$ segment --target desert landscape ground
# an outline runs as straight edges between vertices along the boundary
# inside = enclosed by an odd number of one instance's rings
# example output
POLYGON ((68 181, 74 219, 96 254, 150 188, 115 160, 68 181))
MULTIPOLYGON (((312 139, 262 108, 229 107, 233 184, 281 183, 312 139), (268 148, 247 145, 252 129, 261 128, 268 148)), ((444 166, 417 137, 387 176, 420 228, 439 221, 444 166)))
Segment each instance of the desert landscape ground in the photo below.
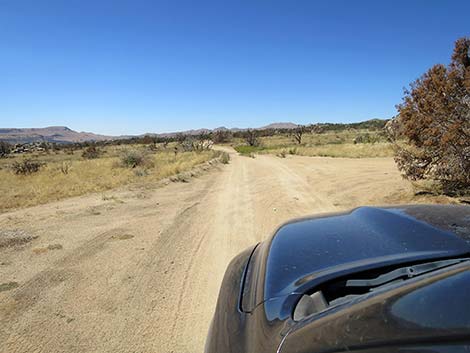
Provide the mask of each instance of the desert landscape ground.
POLYGON ((470 311, 465 312, 465 277, 458 277, 470 250, 443 229, 467 240, 470 211, 470 1, 149 1, 31 1, 1 0, 0 111, 0 353, 228 353, 374 351, 469 351, 470 311), (397 206, 407 204, 466 204, 460 207, 423 207, 414 221, 406 211, 383 216, 371 210, 350 220, 309 222, 293 230, 274 247, 263 249, 240 281, 241 266, 236 265, 222 293, 244 293, 237 303, 243 315, 232 315, 237 296, 222 295, 214 326, 219 330, 205 344, 226 269, 235 256, 272 236, 281 225, 298 217, 346 211, 363 206, 397 206))
POLYGON ((231 147, 217 147, 230 154, 230 163, 208 165, 188 181, 149 186, 132 184, 102 193, 94 193, 0 214, 0 227, 3 240, 0 251, 0 352, 201 352, 216 302, 219 288, 226 266, 234 255, 266 238, 282 223, 290 219, 315 213, 345 210, 360 205, 374 205, 416 202, 410 183, 402 179, 392 158, 343 158, 261 155, 251 158, 237 154, 231 147))

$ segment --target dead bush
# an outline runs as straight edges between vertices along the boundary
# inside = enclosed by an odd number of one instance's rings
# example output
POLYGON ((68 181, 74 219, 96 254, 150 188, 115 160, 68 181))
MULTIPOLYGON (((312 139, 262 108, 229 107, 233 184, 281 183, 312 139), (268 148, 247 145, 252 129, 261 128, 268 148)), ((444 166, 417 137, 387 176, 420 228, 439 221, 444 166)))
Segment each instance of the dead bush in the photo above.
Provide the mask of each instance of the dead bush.
POLYGON ((134 171, 134 175, 138 177, 143 177, 149 175, 149 171, 147 169, 141 168, 135 168, 134 171))
POLYGON ((228 130, 218 130, 212 133, 212 141, 213 139, 214 143, 226 143, 231 141, 233 137, 233 136, 232 132, 228 130))
POLYGON ((295 140, 298 144, 301 144, 302 142, 302 138, 304 134, 307 130, 305 126, 298 126, 294 131, 293 135, 295 140))
POLYGON ((27 175, 35 173, 39 171, 41 169, 40 168, 45 164, 38 161, 30 160, 31 159, 26 159, 22 161, 16 161, 11 165, 13 172, 17 175, 27 175))
POLYGON ((223 152, 220 158, 221 163, 226 164, 228 164, 230 161, 230 155, 228 153, 224 152, 223 152))
POLYGON ((195 150, 195 145, 194 147, 195 141, 193 138, 187 138, 181 142, 181 146, 184 152, 191 152, 195 150))
POLYGON ((60 171, 65 175, 68 175, 71 165, 69 162, 63 162, 60 167, 60 171))
POLYGON ((360 134, 354 138, 353 142, 354 144, 358 144, 375 143, 380 142, 381 135, 379 134, 374 134, 366 133, 364 134, 360 134))
POLYGON ((456 41, 450 66, 436 65, 421 77, 411 84, 410 90, 406 90, 402 103, 397 106, 399 115, 385 127, 394 146, 396 164, 407 179, 414 180, 432 180, 440 184, 444 193, 449 194, 461 194, 468 193, 470 188, 470 38, 463 38, 456 41))
POLYGON ((88 159, 94 159, 99 158, 101 153, 99 149, 94 146, 89 146, 83 151, 82 156, 83 158, 88 159))
POLYGON ((260 143, 258 138, 258 134, 256 130, 254 130, 248 129, 245 133, 245 139, 246 143, 250 146, 255 146, 253 147, 259 146, 260 143))
POLYGON ((206 150, 210 150, 211 149, 213 145, 213 141, 208 139, 196 139, 191 137, 187 137, 184 141, 181 142, 181 146, 184 152, 190 152, 194 151, 199 152, 206 150))
POLYGON ((135 168, 141 166, 151 166, 150 163, 148 156, 144 151, 134 150, 125 150, 122 154, 120 159, 121 161, 122 166, 128 168, 135 168))
POLYGON ((12 147, 10 144, 4 141, 0 141, 0 158, 6 157, 11 151, 12 147))
POLYGON ((288 151, 289 154, 293 155, 297 155, 298 153, 298 152, 297 148, 290 148, 288 151))

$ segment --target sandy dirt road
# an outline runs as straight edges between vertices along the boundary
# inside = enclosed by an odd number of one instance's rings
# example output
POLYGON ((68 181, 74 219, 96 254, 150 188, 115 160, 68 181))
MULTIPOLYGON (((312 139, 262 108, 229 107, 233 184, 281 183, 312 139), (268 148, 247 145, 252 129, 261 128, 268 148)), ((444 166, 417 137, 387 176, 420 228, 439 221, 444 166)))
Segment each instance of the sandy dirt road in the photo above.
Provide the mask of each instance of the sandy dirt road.
POLYGON ((398 203, 400 195, 407 192, 409 185, 401 179, 391 159, 347 159, 259 156, 254 159, 237 155, 232 152, 230 165, 220 165, 187 183, 173 183, 161 188, 129 188, 100 195, 91 195, 7 213, 0 215, 0 230, 5 236, 25 238, 24 244, 0 248, 0 352, 192 352, 202 352, 221 281, 227 264, 237 253, 269 236, 279 224, 291 218, 314 213, 346 209, 363 204, 398 203))

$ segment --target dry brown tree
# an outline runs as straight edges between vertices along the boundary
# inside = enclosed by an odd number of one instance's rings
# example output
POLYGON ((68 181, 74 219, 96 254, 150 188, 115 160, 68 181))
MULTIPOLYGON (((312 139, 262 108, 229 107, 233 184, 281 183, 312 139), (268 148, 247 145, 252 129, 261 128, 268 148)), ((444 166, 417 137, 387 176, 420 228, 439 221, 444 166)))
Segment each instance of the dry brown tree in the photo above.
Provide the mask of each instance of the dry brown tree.
POLYGON ((306 127, 302 125, 301 125, 294 129, 293 134, 295 141, 299 144, 301 144, 303 135, 306 131, 306 127))
POLYGON ((250 146, 258 146, 259 144, 258 134, 256 130, 248 129, 245 133, 245 139, 246 143, 250 146))
POLYGON ((5 157, 11 152, 12 147, 9 143, 2 141, 0 141, 0 158, 5 157))
POLYGON ((446 66, 441 64, 436 65, 410 85, 410 89, 405 91, 403 102, 397 106, 398 114, 387 126, 390 139, 394 143, 395 153, 395 160, 399 168, 409 180, 429 179, 437 182, 441 191, 447 194, 461 194, 468 193, 470 188, 470 38, 461 38, 455 42, 455 46, 450 65, 446 66))
POLYGON ((212 139, 214 142, 215 143, 223 143, 230 142, 233 136, 232 137, 232 132, 229 130, 217 130, 212 133, 212 139))

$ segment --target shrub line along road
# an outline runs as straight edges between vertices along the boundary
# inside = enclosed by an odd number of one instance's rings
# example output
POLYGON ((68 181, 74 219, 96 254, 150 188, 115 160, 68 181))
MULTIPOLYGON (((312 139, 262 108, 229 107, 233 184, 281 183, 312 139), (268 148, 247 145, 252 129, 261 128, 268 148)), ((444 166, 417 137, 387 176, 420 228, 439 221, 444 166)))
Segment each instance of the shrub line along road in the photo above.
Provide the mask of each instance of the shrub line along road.
POLYGON ((280 158, 266 155, 258 156, 254 159, 237 155, 231 151, 230 165, 220 165, 187 183, 173 183, 161 188, 133 187, 106 193, 85 196, 11 212, 0 215, 0 232, 28 234, 35 239, 24 245, 0 248, 0 352, 202 352, 221 281, 227 264, 237 253, 269 236, 280 223, 298 216, 345 209, 361 204, 379 204, 398 202, 400 194, 408 191, 409 185, 401 179, 391 158, 367 159, 343 159, 300 157, 280 158))

